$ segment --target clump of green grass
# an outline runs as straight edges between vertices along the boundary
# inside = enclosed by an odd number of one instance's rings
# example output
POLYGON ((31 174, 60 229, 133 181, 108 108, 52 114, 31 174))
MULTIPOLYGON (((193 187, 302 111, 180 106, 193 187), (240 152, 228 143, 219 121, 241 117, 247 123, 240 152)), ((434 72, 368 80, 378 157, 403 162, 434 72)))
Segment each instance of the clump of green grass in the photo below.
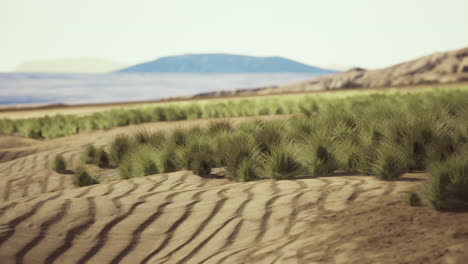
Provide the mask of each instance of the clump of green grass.
POLYGON ((283 140, 285 136, 284 132, 287 125, 284 121, 265 121, 267 122, 260 123, 254 134, 252 134, 256 141, 260 149, 264 153, 271 153, 272 149, 280 145, 283 140))
POLYGON ((298 132, 300 140, 300 149, 301 151, 300 156, 305 167, 311 176, 323 176, 331 173, 338 169, 338 163, 331 149, 334 145, 333 139, 330 130, 325 126, 321 126, 320 129, 316 129, 314 134, 302 129, 298 132))
POLYGON ((179 162, 178 164, 176 153, 175 151, 176 147, 175 143, 171 142, 169 142, 161 146, 157 149, 157 154, 155 157, 157 166, 159 173, 163 173, 176 171, 176 170, 180 169, 179 162))
POLYGON ((62 155, 56 155, 52 163, 52 169, 56 171, 56 172, 63 173, 66 171, 66 167, 67 165, 66 161, 62 155))
POLYGON ((207 129, 209 133, 214 134, 216 134, 222 132, 232 132, 234 129, 231 123, 231 122, 223 120, 219 121, 214 121, 210 122, 207 129))
POLYGON ((429 174, 425 187, 427 199, 432 206, 437 209, 453 209, 468 206, 468 151, 465 150, 442 161, 432 161, 429 166, 428 174, 429 174))
POLYGON ((377 149, 376 158, 372 166, 372 171, 374 175, 381 179, 386 180, 393 180, 397 179, 402 175, 408 171, 411 163, 412 163, 412 158, 410 154, 406 151, 400 147, 390 142, 391 143, 386 143, 377 149))
POLYGON ((192 166, 192 170, 196 175, 203 176, 208 176, 211 174, 211 170, 216 166, 216 162, 213 158, 213 153, 210 147, 206 146, 202 146, 199 150, 195 155, 197 155, 194 159, 193 157, 192 166))
POLYGON ((225 156, 226 162, 226 170, 228 177, 236 181, 249 181, 259 179, 261 178, 261 173, 263 160, 261 152, 254 139, 250 136, 244 133, 236 133, 232 135, 232 140, 227 144, 225 156))
POLYGON ((244 182, 249 181, 256 180, 261 178, 261 168, 260 168, 258 163, 259 161, 254 158, 255 159, 242 159, 239 164, 238 164, 234 167, 235 169, 233 172, 231 169, 231 173, 233 179, 240 182, 244 182))
POLYGON ((183 168, 192 170, 195 174, 202 176, 209 176, 211 172, 211 169, 215 167, 217 163, 216 160, 215 153, 211 139, 205 136, 198 135, 189 138, 185 145, 179 147, 177 151, 177 159, 179 163, 183 168))
POLYGON ((157 147, 161 145, 166 141, 166 137, 164 133, 160 132, 153 132, 149 130, 138 130, 134 135, 134 139, 137 144, 148 144, 157 147))
POLYGON ((115 137, 115 138, 108 147, 109 159, 111 163, 117 166, 120 164, 124 157, 124 156, 128 154, 135 145, 134 140, 130 137, 126 135, 119 135, 115 137))
POLYGON ((210 145, 210 151, 213 151, 212 158, 214 161, 216 167, 225 167, 226 165, 226 154, 231 143, 233 135, 235 135, 235 132, 229 131, 231 132, 225 131, 216 134, 208 140, 208 144, 210 145))
POLYGON ((96 159, 95 163, 101 168, 106 168, 110 166, 110 161, 108 153, 103 149, 100 149, 96 151, 96 155, 95 159, 96 159))
POLYGON ((121 178, 126 179, 136 177, 140 177, 159 173, 158 164, 157 165, 158 150, 154 146, 148 145, 141 145, 136 147, 134 151, 125 157, 121 163, 118 168, 118 172, 121 178))
POLYGON ((96 160, 96 157, 97 151, 93 144, 89 144, 84 148, 86 149, 82 152, 81 157, 82 162, 83 162, 87 164, 94 164, 96 160))
POLYGON ((407 195, 407 203, 411 206, 420 206, 422 205, 422 201, 418 193, 414 191, 410 191, 407 195))
POLYGON ((294 151, 294 146, 290 143, 284 143, 277 145, 271 149, 271 153, 265 157, 264 170, 265 176, 270 177, 276 179, 289 179, 300 176, 304 176, 307 174, 306 170, 299 160, 298 156, 296 151, 294 151))
POLYGON ((99 183, 97 179, 90 173, 88 171, 85 166, 81 165, 76 171, 73 178, 73 181, 75 185, 80 187, 85 186, 93 185, 99 183))
POLYGON ((172 131, 172 133, 170 137, 170 140, 174 142, 177 146, 180 146, 185 145, 188 135, 187 129, 186 129, 179 127, 172 131))

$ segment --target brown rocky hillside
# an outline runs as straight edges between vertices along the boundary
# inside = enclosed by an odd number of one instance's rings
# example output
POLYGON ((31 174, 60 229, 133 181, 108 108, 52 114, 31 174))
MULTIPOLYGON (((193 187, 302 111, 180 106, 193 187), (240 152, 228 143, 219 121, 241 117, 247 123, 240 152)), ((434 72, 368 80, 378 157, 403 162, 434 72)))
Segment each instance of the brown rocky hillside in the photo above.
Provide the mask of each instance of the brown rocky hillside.
POLYGON ((429 84, 442 84, 464 82, 468 81, 468 47, 453 51, 436 53, 413 60, 385 68, 373 70, 367 70, 360 68, 355 68, 348 71, 319 77, 311 80, 278 87, 267 87, 250 90, 238 90, 233 92, 225 91, 219 91, 211 93, 207 93, 198 96, 217 96, 278 93, 315 91, 326 90, 356 88, 375 88, 394 87, 418 85, 429 84))

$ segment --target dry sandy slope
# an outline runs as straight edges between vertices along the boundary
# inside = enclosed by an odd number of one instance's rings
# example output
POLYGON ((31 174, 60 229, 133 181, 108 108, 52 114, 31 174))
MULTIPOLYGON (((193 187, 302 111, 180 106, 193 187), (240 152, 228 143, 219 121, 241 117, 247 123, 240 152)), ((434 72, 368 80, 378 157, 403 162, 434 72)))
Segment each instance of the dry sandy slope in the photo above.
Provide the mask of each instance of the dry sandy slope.
MULTIPOLYGON (((106 144, 116 133, 132 131, 135 127, 88 133, 49 141, 25 141, 18 138, 18 147, 0 148, 0 167, 0 263, 401 263, 465 263, 468 258, 468 212, 440 213, 426 207, 410 208, 401 201, 405 191, 420 183, 421 174, 406 175, 403 181, 383 182, 371 177, 345 175, 278 181, 267 180, 245 183, 232 183, 225 179, 204 179, 185 171, 121 181, 112 181, 88 187, 78 188, 73 187, 70 174, 57 174, 49 169, 48 163, 56 153, 63 153, 72 164, 70 169, 78 165, 80 148, 90 142, 100 145, 106 144)), ((168 129, 182 125, 192 125, 201 121, 185 121, 141 125, 137 127, 168 129)), ((117 179, 115 173, 110 170, 97 171, 103 180, 117 179)), ((11 143, 12 138, 2 139, 11 143)))

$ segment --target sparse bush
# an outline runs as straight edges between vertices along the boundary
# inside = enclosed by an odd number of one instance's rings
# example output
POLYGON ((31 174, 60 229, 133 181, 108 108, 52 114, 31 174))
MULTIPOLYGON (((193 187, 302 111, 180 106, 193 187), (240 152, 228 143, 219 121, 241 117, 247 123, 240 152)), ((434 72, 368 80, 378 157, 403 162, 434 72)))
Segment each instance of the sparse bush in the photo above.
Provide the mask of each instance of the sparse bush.
POLYGON ((76 171, 74 175, 73 181, 75 185, 80 187, 85 186, 91 185, 99 183, 95 178, 94 176, 90 174, 84 165, 81 165, 76 171))
POLYGON ((66 167, 67 165, 65 160, 63 156, 61 155, 56 155, 54 159, 52 165, 53 170, 55 170, 57 172, 62 173, 66 171, 66 167))

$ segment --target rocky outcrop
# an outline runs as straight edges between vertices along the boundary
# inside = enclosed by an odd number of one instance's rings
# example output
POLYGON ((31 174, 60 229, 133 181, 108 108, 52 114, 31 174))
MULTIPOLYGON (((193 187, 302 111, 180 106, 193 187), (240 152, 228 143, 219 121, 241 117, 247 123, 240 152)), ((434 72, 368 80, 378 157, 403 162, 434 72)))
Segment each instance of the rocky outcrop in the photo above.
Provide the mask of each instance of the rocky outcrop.
POLYGON ((366 70, 359 68, 351 69, 349 71, 321 77, 308 81, 279 87, 277 91, 304 91, 325 90, 349 88, 369 88, 392 87, 426 84, 448 83, 468 81, 468 48, 464 48, 456 51, 437 53, 386 68, 374 70, 366 70))
POLYGON ((354 68, 348 71, 337 73, 316 78, 309 81, 302 82, 276 87, 276 86, 234 91, 221 91, 203 94, 202 97, 231 96, 296 92, 302 92, 326 90, 360 88, 373 88, 396 87, 430 84, 442 84, 462 82, 468 81, 468 47, 463 49, 447 52, 441 52, 430 55, 382 69, 372 70, 368 70, 361 68, 354 68))

